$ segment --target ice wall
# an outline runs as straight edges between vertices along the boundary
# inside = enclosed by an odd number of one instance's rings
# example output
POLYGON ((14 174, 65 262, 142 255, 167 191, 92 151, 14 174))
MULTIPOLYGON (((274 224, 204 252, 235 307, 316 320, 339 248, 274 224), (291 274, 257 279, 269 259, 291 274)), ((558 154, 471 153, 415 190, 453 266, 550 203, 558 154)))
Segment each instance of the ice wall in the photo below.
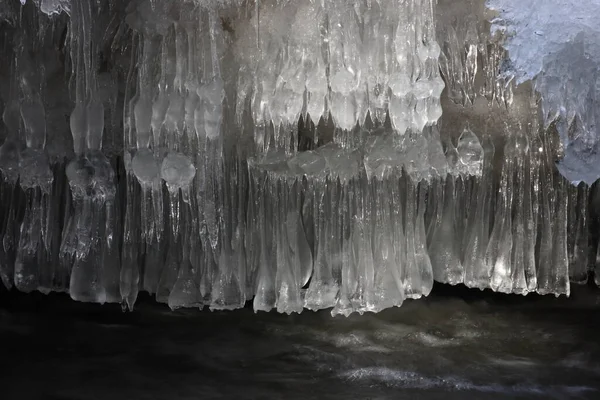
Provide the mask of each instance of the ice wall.
MULTIPOLYGON (((559 174, 554 161, 564 155, 559 140, 560 124, 544 124, 537 95, 529 81, 521 83, 510 74, 506 37, 491 26, 492 13, 481 0, 450 1, 416 0, 240 1, 39 1, 0 6, 2 55, 0 67, 3 118, 1 155, 0 272, 4 286, 24 291, 67 291, 75 301, 116 302, 131 310, 141 289, 172 307, 239 308, 251 300, 255 310, 287 312, 332 308, 332 315, 380 311, 429 294, 435 281, 509 293, 569 294, 570 282, 585 283, 597 238, 591 228, 588 206, 594 195, 587 184, 572 186, 559 174)), ((581 78, 591 70, 581 63, 581 78)))

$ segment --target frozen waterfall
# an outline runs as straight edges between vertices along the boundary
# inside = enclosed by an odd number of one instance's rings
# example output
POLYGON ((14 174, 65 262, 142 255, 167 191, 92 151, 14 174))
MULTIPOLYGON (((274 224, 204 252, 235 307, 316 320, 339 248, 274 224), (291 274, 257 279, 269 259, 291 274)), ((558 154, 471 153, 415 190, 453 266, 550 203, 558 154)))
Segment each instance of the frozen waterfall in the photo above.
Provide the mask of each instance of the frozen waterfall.
POLYGON ((600 17, 598 0, 573 8, 573 19, 540 13, 530 26, 523 21, 541 1, 528 4, 505 0, 465 0, 460 8, 448 0, 6 0, 0 4, 0 276, 6 289, 68 292, 75 301, 120 303, 131 311, 141 290, 173 308, 237 309, 252 301, 254 310, 290 313, 331 308, 332 315, 380 311, 429 294, 435 281, 510 294, 570 295, 570 284, 593 280, 599 237, 596 224, 599 189, 597 102, 600 97, 600 35, 586 21, 600 17), (557 41, 553 35, 558 26, 565 34, 557 41))

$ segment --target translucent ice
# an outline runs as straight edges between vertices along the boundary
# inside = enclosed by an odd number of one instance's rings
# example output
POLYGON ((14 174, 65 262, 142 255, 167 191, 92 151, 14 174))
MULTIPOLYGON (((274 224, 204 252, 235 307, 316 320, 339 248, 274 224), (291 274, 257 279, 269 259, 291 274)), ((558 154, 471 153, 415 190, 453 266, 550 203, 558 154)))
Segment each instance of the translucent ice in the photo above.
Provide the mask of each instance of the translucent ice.
POLYGON ((467 176, 481 176, 484 151, 477 137, 470 129, 466 128, 459 137, 457 148, 459 159, 458 167, 461 173, 467 176))
POLYGON ((436 281, 507 293, 569 294, 571 282, 586 283, 596 209, 598 166, 598 31, 593 23, 598 1, 584 2, 490 0, 495 20, 480 1, 387 0, 209 1, 154 0, 108 1, 33 0, 36 6, 0 1, 3 46, 0 50, 0 141, 0 276, 4 285, 24 291, 67 291, 76 301, 118 302, 131 311, 141 289, 173 308, 207 306, 213 310, 242 308, 251 299, 255 310, 289 313, 330 308, 333 315, 380 311, 429 294, 436 281), (570 188, 558 172, 581 186, 570 188))

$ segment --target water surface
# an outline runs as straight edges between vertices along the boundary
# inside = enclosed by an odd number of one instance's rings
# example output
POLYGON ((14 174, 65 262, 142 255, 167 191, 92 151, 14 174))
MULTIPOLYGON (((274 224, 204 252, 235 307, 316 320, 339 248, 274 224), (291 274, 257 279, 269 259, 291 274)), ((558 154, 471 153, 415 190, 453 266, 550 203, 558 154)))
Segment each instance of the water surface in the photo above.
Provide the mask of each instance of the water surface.
POLYGON ((290 316, 273 313, 254 313, 250 308, 229 312, 186 310, 173 311, 142 296, 134 313, 122 313, 118 305, 97 305, 74 303, 66 295, 0 294, 0 386, 3 399, 62 399, 66 400, 123 399, 501 399, 528 398, 551 399, 600 399, 600 293, 588 288, 575 288, 572 298, 504 296, 436 285, 432 296, 381 313, 332 318, 327 310, 290 316))

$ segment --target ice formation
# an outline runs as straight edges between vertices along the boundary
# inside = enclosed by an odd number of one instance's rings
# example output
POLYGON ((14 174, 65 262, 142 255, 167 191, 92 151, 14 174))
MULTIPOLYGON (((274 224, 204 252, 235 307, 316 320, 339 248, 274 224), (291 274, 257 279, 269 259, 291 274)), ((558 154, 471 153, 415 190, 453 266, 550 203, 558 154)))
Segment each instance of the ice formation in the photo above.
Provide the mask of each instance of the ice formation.
POLYGON ((498 12, 498 17, 493 20, 493 29, 502 32, 506 32, 508 37, 506 47, 510 54, 509 66, 504 73, 513 76, 520 82, 534 78, 536 88, 542 95, 543 118, 546 125, 556 124, 564 150, 564 156, 559 165, 560 172, 569 180, 576 183, 582 181, 590 185, 600 177, 600 133, 597 122, 600 118, 600 112, 595 105, 600 98, 600 31, 595 20, 600 14, 600 0, 587 1, 539 0, 524 2, 509 0, 489 0, 489 6, 498 12))
POLYGON ((598 239, 591 226, 597 165, 594 102, 598 92, 596 62, 600 56, 593 34, 562 21, 569 33, 559 42, 537 38, 550 22, 540 16, 540 28, 520 29, 528 15, 510 1, 490 1, 489 7, 501 9, 502 20, 484 8, 483 0, 465 0, 462 8, 447 0, 259 0, 201 1, 167 0, 94 1, 36 0, 0 4, 1 148, 0 276, 5 287, 26 291, 65 291, 78 301, 120 303, 131 310, 141 289, 172 307, 241 308, 250 300, 255 310, 288 313, 331 308, 332 315, 380 311, 429 294, 435 281, 506 293, 569 294, 570 282, 586 283, 598 239), (509 41, 500 25, 515 30, 509 41), (520 47, 525 40, 533 48, 531 53, 520 47))

